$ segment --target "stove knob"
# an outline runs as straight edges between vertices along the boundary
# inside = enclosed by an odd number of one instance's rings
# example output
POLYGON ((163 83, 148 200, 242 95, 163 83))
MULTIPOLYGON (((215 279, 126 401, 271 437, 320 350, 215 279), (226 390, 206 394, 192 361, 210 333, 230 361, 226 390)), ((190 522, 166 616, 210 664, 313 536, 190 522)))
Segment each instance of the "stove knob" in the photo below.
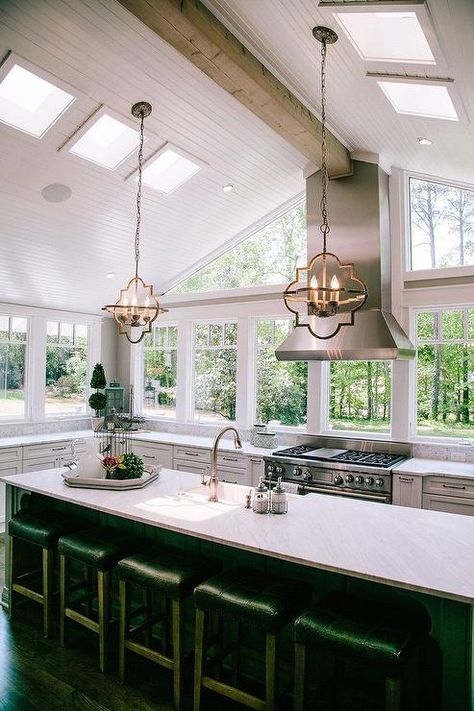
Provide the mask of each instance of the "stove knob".
POLYGON ((384 485, 384 479, 382 478, 377 478, 375 481, 375 486, 379 487, 383 487, 384 485))
POLYGON ((374 480, 373 477, 367 477, 365 480, 366 485, 368 486, 372 486, 374 484, 374 480))
POLYGON ((344 483, 344 480, 342 476, 338 475, 337 474, 334 478, 334 482, 336 485, 340 485, 344 483))
POLYGON ((284 473, 284 467, 280 465, 277 465, 275 471, 277 475, 280 475, 284 473))
POLYGON ((348 483, 352 483, 354 480, 354 476, 352 474, 348 474, 347 476, 346 474, 345 481, 348 483))
POLYGON ((355 483, 359 485, 363 484, 364 483, 364 479, 361 475, 355 477, 355 483))
POLYGON ((304 480, 310 482, 312 481, 312 474, 310 470, 304 470, 303 475, 304 480))
POLYGON ((271 473, 274 471, 274 465, 270 463, 267 468, 267 470, 270 474, 271 473))
POLYGON ((300 476, 302 473, 302 469, 299 467, 295 467, 293 470, 293 475, 298 476, 300 476))

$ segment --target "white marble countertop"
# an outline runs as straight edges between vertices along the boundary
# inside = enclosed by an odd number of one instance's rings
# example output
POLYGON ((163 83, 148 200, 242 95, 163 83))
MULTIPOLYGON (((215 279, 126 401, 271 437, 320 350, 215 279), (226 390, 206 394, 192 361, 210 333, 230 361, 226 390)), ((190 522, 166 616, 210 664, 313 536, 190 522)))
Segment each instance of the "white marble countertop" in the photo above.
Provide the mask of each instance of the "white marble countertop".
POLYGON ((0 448, 15 447, 32 445, 45 444, 52 442, 67 441, 67 440, 80 439, 92 436, 92 430, 82 430, 76 431, 70 430, 72 431, 35 434, 21 435, 17 436, 1 437, 0 440, 0 448))
POLYGON ((451 477, 474 478, 474 464, 470 463, 459 462, 440 460, 436 460, 417 458, 411 458, 400 464, 393 469, 394 473, 410 474, 420 476, 440 475, 451 477))
POLYGON ((177 490, 199 486, 199 476, 163 469, 158 481, 143 489, 119 492, 68 488, 61 478, 61 470, 57 469, 5 477, 1 480, 11 485, 128 519, 296 563, 407 589, 474 604, 474 518, 470 517, 315 494, 291 497, 287 516, 258 515, 244 508, 244 496, 249 488, 236 485, 229 485, 238 504, 197 502, 176 495, 177 490))

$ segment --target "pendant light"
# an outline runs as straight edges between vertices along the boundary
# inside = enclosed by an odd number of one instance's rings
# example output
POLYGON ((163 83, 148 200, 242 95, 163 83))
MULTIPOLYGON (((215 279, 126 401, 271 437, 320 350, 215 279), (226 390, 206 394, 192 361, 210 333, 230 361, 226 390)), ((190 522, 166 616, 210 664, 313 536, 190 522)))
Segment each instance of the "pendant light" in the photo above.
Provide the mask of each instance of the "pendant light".
POLYGON ((296 279, 288 285, 283 295, 286 307, 296 315, 296 327, 307 327, 314 337, 320 339, 329 339, 336 335, 342 326, 354 325, 354 314, 365 303, 368 294, 366 284, 355 275, 353 264, 344 264, 336 254, 328 251, 327 243, 330 230, 327 205, 328 178, 326 132, 326 65, 327 45, 336 42, 338 38, 336 33, 328 28, 318 26, 313 29, 313 35, 321 44, 321 122, 322 126, 321 137, 321 196, 320 207, 321 215, 322 251, 314 257, 307 265, 296 270, 296 279))
POLYGON ((137 209, 136 216, 136 225, 134 246, 135 250, 135 274, 125 288, 121 289, 118 301, 114 304, 104 306, 102 310, 107 311, 112 314, 118 326, 118 333, 126 336, 130 343, 136 344, 140 342, 146 333, 151 333, 152 324, 160 314, 167 310, 161 308, 153 292, 153 286, 146 284, 139 275, 140 246, 141 206, 144 132, 144 119, 151 114, 152 108, 148 102, 138 102, 132 106, 131 112, 134 117, 140 120, 140 137, 138 157, 138 182, 136 204, 137 209))

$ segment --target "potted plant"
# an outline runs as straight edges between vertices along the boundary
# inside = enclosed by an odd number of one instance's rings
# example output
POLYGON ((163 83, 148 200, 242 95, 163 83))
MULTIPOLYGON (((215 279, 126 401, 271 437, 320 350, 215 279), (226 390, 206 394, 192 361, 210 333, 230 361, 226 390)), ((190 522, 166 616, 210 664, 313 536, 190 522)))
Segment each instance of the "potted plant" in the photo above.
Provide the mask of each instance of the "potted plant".
POLYGON ((138 479, 143 475, 144 469, 144 463, 142 459, 133 453, 129 453, 113 457, 109 456, 104 457, 101 461, 103 467, 106 471, 106 478, 118 480, 133 479, 138 479))
POLYGON ((106 381, 104 369, 101 363, 97 363, 94 367, 90 383, 90 386, 95 389, 95 392, 91 394, 88 401, 89 405, 95 412, 95 417, 100 419, 101 411, 106 407, 106 397, 105 393, 101 392, 106 386, 106 381))

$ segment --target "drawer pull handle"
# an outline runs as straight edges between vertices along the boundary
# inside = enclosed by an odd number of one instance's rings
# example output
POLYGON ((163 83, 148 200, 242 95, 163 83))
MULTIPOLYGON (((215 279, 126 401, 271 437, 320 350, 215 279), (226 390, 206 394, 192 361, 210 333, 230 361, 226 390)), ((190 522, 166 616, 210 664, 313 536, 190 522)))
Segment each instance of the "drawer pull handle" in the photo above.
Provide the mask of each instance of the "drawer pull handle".
POLYGON ((465 490, 466 488, 466 486, 457 485, 453 485, 443 484, 443 488, 450 489, 461 490, 465 490))
POLYGON ((156 456, 154 455, 142 454, 141 456, 145 459, 156 459, 156 456))
POLYGON ((399 477, 399 481, 408 483, 412 483, 413 481, 413 477, 399 477))
POLYGON ((239 460, 237 458, 227 457, 223 456, 222 459, 225 461, 238 462, 239 460))
POLYGON ((65 451, 66 449, 66 447, 64 446, 62 447, 58 447, 54 448, 53 446, 52 451, 65 451))
POLYGON ((222 483, 238 484, 238 481, 222 480, 224 482, 222 483))
POLYGON ((186 450, 185 455, 188 456, 194 457, 198 457, 200 456, 199 453, 196 453, 188 452, 186 450))
POLYGON ((250 461, 254 463, 261 463, 262 461, 261 459, 257 459, 251 458, 250 461))

